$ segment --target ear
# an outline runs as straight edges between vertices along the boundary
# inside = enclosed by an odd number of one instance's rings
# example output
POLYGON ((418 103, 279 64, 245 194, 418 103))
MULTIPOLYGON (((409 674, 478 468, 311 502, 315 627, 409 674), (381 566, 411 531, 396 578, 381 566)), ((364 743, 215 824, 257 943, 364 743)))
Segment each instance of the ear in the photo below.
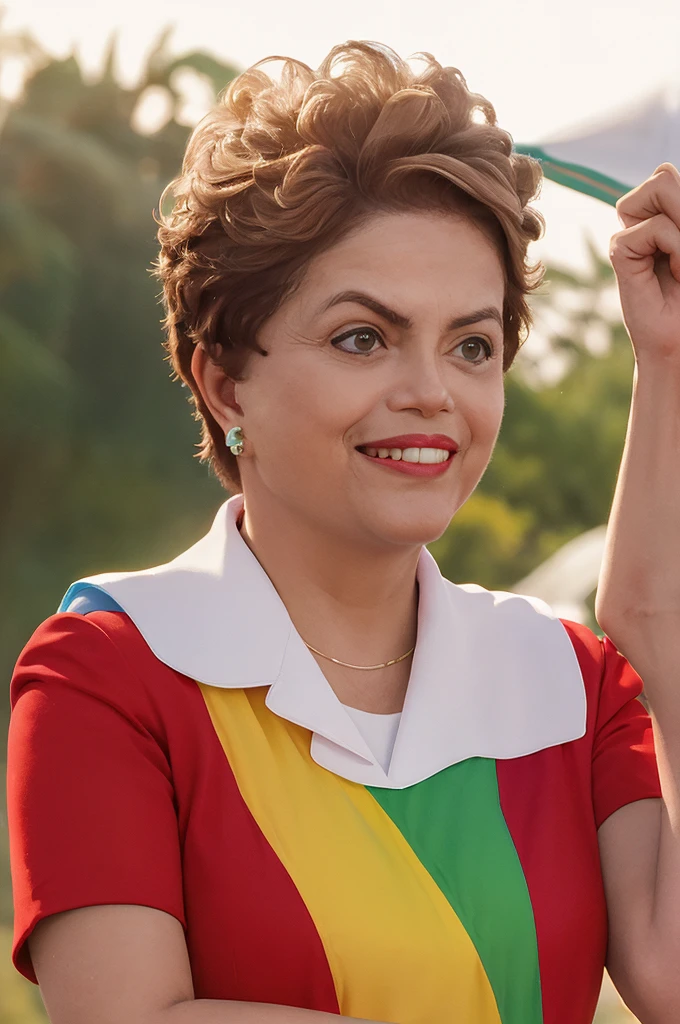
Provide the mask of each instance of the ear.
POLYGON ((225 433, 232 427, 242 422, 243 413, 235 398, 236 382, 227 376, 224 370, 210 358, 202 343, 195 344, 191 365, 191 370, 198 389, 209 411, 225 433))

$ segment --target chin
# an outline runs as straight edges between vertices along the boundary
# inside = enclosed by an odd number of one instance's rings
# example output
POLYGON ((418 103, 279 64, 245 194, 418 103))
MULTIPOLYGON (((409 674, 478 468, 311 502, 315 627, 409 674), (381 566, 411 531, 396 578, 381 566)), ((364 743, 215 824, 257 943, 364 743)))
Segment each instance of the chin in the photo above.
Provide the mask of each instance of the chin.
POLYGON ((376 510, 369 520, 373 534, 387 543, 409 546, 428 544, 436 540, 445 532, 458 507, 453 503, 431 502, 407 502, 403 501, 399 504, 393 502, 388 509, 376 510))

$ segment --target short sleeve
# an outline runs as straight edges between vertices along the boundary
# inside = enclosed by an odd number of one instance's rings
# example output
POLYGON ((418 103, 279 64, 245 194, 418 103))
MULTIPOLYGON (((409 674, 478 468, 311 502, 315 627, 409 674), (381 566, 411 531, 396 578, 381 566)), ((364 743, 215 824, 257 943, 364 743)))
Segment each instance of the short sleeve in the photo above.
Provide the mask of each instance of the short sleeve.
POLYGON ((602 671, 593 741, 592 762, 593 802, 597 827, 621 806, 638 800, 661 797, 661 791, 655 753, 651 718, 639 698, 643 688, 642 679, 606 636, 600 643, 602 671))
POLYGON ((32 982, 36 982, 26 941, 39 920, 61 911, 101 904, 138 904, 160 909, 176 917, 186 927, 183 907, 180 844, 171 773, 160 716, 134 671, 103 629, 83 615, 61 614, 48 619, 35 633, 19 657, 10 688, 11 715, 8 744, 8 824, 15 919, 12 958, 17 969, 32 982))

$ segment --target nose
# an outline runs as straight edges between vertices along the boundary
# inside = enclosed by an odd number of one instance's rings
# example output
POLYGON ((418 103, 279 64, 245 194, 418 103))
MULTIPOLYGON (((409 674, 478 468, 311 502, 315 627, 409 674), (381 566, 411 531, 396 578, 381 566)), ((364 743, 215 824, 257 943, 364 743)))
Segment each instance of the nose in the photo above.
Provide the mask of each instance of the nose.
POLYGON ((454 411, 455 407, 454 397, 443 376, 440 361, 435 353, 425 353, 421 351, 410 355, 400 368, 399 378, 388 399, 388 407, 394 412, 414 411, 425 418, 432 418, 443 412, 449 413, 454 411))

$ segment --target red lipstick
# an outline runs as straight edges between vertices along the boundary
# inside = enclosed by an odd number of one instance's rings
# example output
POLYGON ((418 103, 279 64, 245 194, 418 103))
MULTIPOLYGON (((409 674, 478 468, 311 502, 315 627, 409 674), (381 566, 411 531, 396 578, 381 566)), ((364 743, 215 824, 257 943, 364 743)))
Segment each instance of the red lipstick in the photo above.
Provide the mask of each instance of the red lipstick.
POLYGON ((459 448, 456 442, 447 435, 404 434, 382 439, 357 446, 357 451, 368 461, 385 469, 417 477, 433 477, 440 476, 447 471, 459 448), (394 449, 404 450, 410 448, 432 448, 444 450, 450 453, 446 461, 435 463, 410 462, 405 460, 388 457, 381 458, 377 454, 369 455, 367 450, 394 449))
POLYGON ((459 445, 449 436, 441 434, 428 435, 415 433, 395 436, 375 441, 370 441, 356 447, 361 448, 398 448, 403 449, 411 447, 422 448, 440 448, 457 453, 459 445))

